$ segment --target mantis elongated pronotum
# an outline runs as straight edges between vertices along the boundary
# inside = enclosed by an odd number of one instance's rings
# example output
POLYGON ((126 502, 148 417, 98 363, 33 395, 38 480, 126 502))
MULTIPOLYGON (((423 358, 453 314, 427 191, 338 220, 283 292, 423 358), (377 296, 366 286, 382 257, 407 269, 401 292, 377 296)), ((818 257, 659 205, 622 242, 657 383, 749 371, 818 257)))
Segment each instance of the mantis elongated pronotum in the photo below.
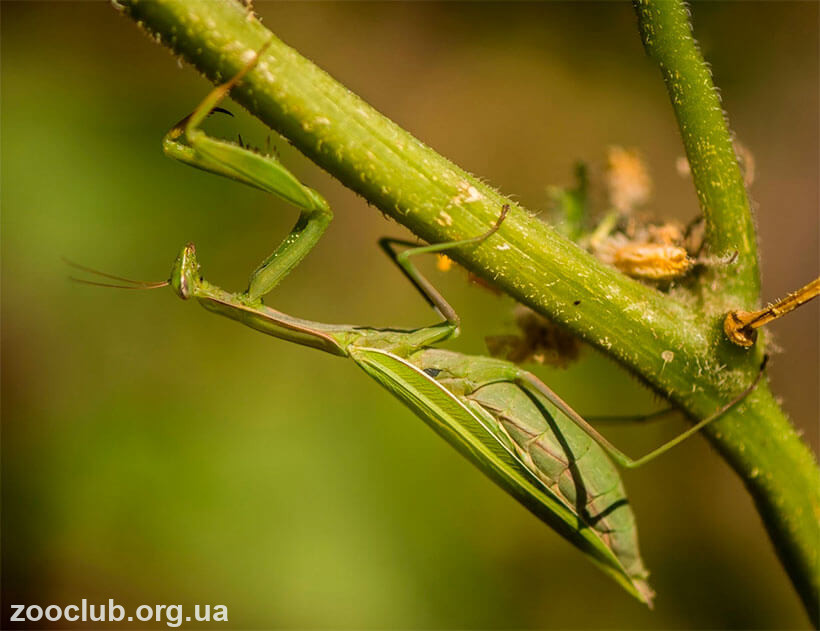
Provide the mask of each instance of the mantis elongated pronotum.
POLYGON ((467 247, 483 247, 500 227, 509 208, 500 209, 499 220, 485 234, 457 241, 418 247, 393 239, 383 239, 380 244, 443 320, 436 325, 410 330, 327 324, 298 319, 263 305, 262 297, 273 289, 315 245, 333 217, 326 201, 315 191, 303 185, 278 160, 237 144, 209 137, 198 127, 257 61, 258 53, 233 79, 211 91, 191 115, 179 122, 164 138, 165 153, 191 165, 272 193, 297 207, 301 214, 293 230, 272 254, 252 273, 247 291, 232 294, 202 279, 193 244, 183 247, 167 283, 134 283, 134 287, 168 285, 183 299, 196 298, 204 307, 270 335, 351 359, 521 503, 576 546, 638 599, 650 605, 653 595, 638 548, 635 520, 618 472, 606 454, 625 467, 639 466, 671 448, 723 413, 755 387, 756 381, 731 403, 641 459, 631 460, 603 437, 534 375, 507 361, 432 348, 437 343, 459 334, 459 318, 453 308, 409 260, 413 255, 467 247), (396 246, 411 246, 398 253, 396 246))

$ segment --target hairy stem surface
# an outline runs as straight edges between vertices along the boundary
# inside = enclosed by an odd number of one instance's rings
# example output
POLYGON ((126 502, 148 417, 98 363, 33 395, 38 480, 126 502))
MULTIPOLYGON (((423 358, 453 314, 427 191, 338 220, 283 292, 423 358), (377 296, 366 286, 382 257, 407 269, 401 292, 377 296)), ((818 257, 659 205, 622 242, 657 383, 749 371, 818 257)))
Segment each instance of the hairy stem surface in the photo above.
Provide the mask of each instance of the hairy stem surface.
POLYGON ((727 258, 737 251, 736 264, 732 266, 731 273, 722 275, 723 298, 751 306, 758 299, 760 291, 756 236, 747 193, 735 153, 725 116, 710 71, 699 50, 693 36, 686 5, 680 0, 633 0, 642 40, 647 53, 659 66, 676 116, 706 225, 706 238, 709 248, 714 255, 727 258))

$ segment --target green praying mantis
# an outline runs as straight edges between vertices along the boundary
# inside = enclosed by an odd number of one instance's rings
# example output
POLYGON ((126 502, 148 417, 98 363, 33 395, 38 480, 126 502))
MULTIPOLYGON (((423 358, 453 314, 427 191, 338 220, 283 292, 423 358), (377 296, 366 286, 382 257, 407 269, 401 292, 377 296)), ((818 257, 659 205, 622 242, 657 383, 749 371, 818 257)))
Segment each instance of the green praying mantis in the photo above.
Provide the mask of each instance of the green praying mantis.
POLYGON ((167 155, 195 167, 218 174, 271 193, 298 208, 300 215, 294 228, 271 255, 253 272, 245 292, 231 293, 203 280, 193 244, 183 247, 167 282, 144 283, 104 274, 134 287, 170 286, 183 299, 195 298, 207 309, 275 337, 351 359, 512 496, 571 543, 634 596, 651 607, 653 595, 639 550, 635 519, 618 472, 611 459, 627 469, 646 463, 697 432, 748 394, 757 385, 757 379, 732 402, 642 458, 633 460, 616 448, 533 374, 506 360, 436 349, 434 345, 459 334, 459 318, 454 309, 410 261, 416 255, 458 248, 490 246, 509 209, 500 208, 497 222, 483 234, 451 242, 421 246, 395 239, 382 239, 380 245, 442 319, 438 324, 411 330, 328 324, 296 318, 266 306, 262 299, 309 253, 330 223, 333 215, 323 196, 299 182, 277 159, 242 145, 210 137, 199 127, 204 120, 255 65, 264 47, 229 81, 211 91, 193 113, 171 128, 162 144, 167 155))

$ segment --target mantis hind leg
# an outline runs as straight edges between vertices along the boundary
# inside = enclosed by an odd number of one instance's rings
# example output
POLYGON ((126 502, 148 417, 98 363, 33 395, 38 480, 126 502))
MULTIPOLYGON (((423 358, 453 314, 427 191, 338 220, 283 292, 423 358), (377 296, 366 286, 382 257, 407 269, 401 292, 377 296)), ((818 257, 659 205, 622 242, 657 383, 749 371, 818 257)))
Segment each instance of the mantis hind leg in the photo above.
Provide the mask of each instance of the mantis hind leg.
POLYGON ((163 141, 163 149, 167 155, 191 166, 232 179, 272 194, 297 207, 301 212, 294 227, 273 253, 264 260, 251 275, 248 287, 242 298, 249 302, 255 302, 274 288, 286 275, 291 272, 316 244, 333 218, 327 201, 316 191, 304 185, 273 155, 266 155, 245 145, 210 137, 199 126, 212 111, 224 111, 217 106, 259 62, 270 42, 268 42, 254 54, 233 78, 213 89, 190 115, 181 120, 166 135, 163 141))
POLYGON ((530 391, 535 392, 543 396, 558 408, 606 451, 617 463, 626 468, 636 468, 651 461, 698 432, 704 427, 722 416, 749 395, 757 386, 764 373, 768 357, 765 355, 754 381, 730 401, 705 418, 701 420, 685 431, 640 458, 633 459, 617 448, 602 435, 546 385, 533 374, 523 370, 519 372, 515 380, 518 385, 530 391))
POLYGON ((455 328, 459 326, 460 318, 453 308, 427 278, 411 263, 410 258, 419 254, 439 252, 458 247, 479 244, 495 233, 500 227, 509 211, 509 205, 504 205, 496 222, 488 231, 476 237, 460 240, 424 246, 417 246, 413 243, 405 240, 390 238, 383 238, 379 240, 379 245, 388 256, 399 268, 416 289, 436 312, 455 328), (395 251, 395 245, 411 247, 400 252, 395 251))

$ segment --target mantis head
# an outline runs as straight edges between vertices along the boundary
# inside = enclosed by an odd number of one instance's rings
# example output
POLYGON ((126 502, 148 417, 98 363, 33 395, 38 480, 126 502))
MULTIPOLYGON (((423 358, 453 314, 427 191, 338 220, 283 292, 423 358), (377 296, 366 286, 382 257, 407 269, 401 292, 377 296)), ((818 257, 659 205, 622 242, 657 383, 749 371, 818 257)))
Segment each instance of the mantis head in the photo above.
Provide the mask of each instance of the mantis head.
POLYGON ((191 297, 193 289, 198 280, 199 266, 196 256, 196 251, 193 243, 188 243, 181 251, 175 262, 168 282, 179 297, 185 300, 191 297))
POLYGON ((119 281, 116 283, 102 282, 70 276, 73 281, 99 286, 127 289, 154 289, 170 285, 177 295, 183 299, 187 299, 194 295, 197 286, 202 284, 199 274, 200 267, 196 257, 195 244, 189 243, 181 251, 175 262, 169 279, 164 281, 139 281, 117 276, 64 259, 65 263, 70 266, 97 277, 119 281))

